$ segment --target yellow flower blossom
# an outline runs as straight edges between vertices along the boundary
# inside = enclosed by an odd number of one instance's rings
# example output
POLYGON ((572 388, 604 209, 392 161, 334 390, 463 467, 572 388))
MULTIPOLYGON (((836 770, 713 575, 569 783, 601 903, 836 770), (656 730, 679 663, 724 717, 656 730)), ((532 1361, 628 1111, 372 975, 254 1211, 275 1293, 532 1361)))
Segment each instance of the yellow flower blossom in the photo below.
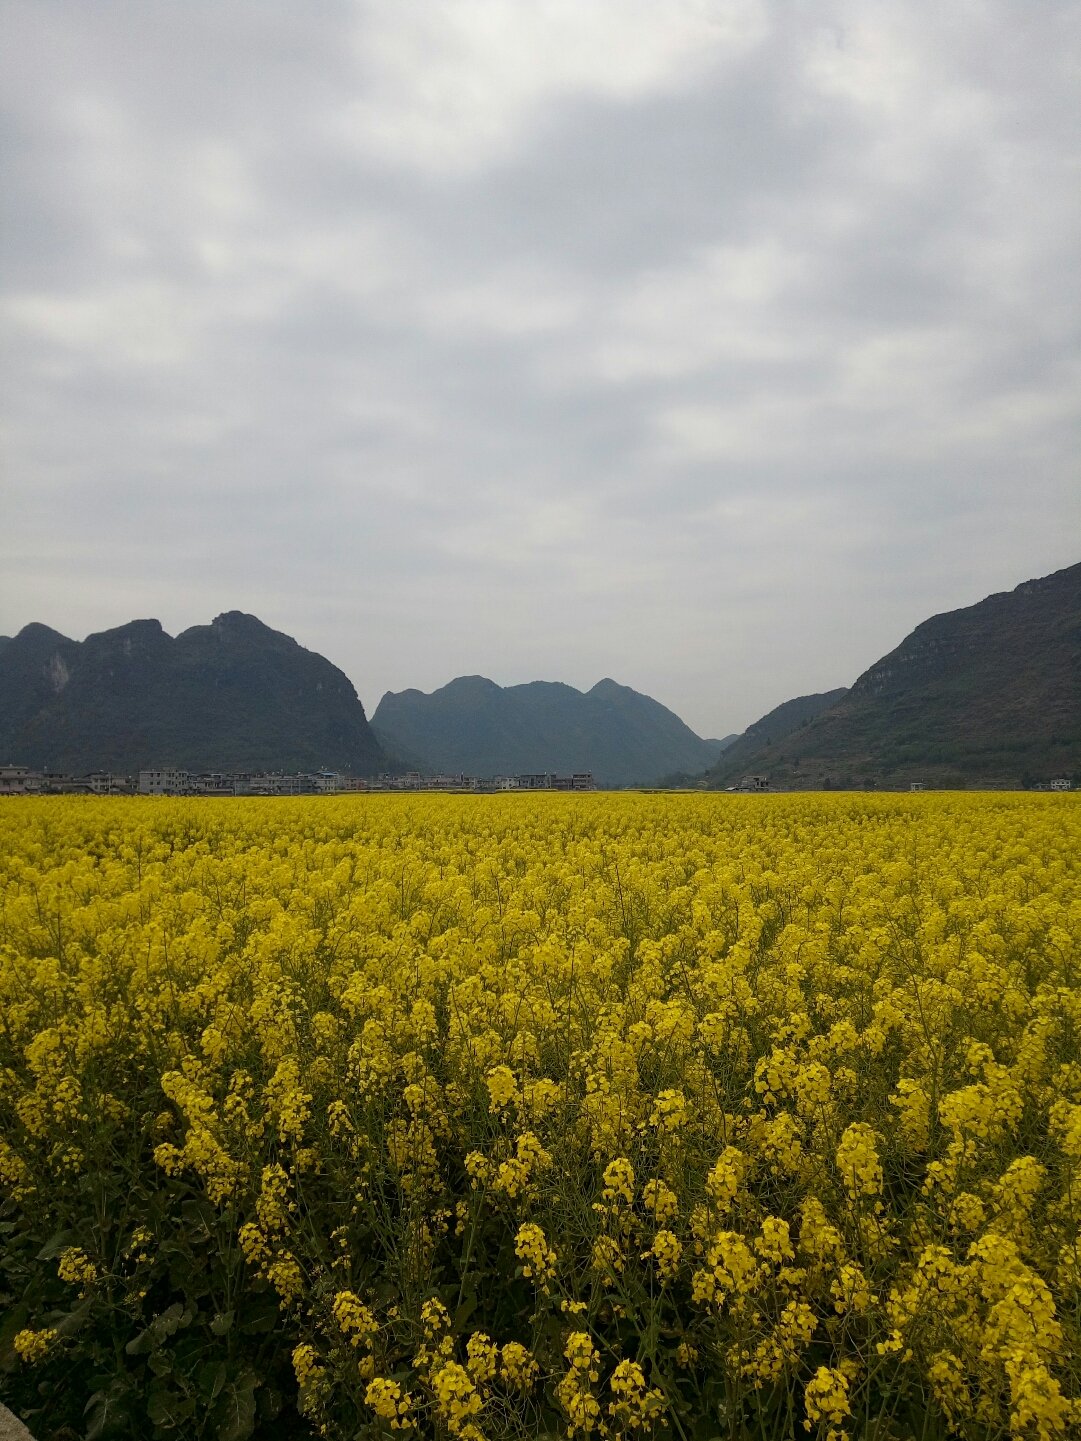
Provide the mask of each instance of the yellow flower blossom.
POLYGON ((601 1235, 594 1241, 591 1254, 591 1269, 603 1278, 611 1273, 620 1274, 625 1270, 626 1257, 618 1241, 611 1236, 601 1235))
POLYGON ((649 1259, 655 1262, 659 1276, 666 1281, 674 1278, 678 1271, 683 1249, 682 1243, 674 1233, 667 1229, 661 1229, 656 1233, 648 1250, 642 1253, 642 1259, 649 1259))
POLYGON ((368 1383, 365 1394, 365 1402, 377 1416, 389 1422, 392 1429, 399 1430, 411 1429, 414 1423, 412 1416, 413 1405, 411 1396, 396 1381, 382 1377, 375 1377, 368 1383))
POLYGON ((322 1378, 325 1374, 325 1368, 320 1364, 318 1356, 313 1346, 307 1343, 303 1343, 296 1346, 292 1353, 292 1363, 298 1384, 302 1387, 308 1386, 322 1378))
POLYGON ((47 1328, 36 1330, 25 1328, 16 1333, 12 1341, 13 1349, 23 1362, 30 1365, 36 1364, 48 1354, 57 1339, 58 1334, 55 1329, 47 1328))
POLYGON ((619 1157, 610 1162, 603 1173, 603 1183, 602 1196, 610 1205, 621 1201, 629 1205, 634 1202, 635 1182, 634 1168, 626 1157, 619 1157))
POLYGON ((798 1362, 815 1331, 816 1319, 813 1310, 806 1301, 792 1300, 785 1305, 774 1327, 752 1348, 743 1348, 740 1353, 740 1373, 758 1387, 778 1381, 786 1369, 798 1362))
POLYGON ((482 1410, 483 1402, 470 1372, 456 1362, 448 1361, 433 1372, 430 1382, 438 1413, 452 1435, 461 1436, 465 1428, 482 1410))
POLYGON ((777 1217, 767 1216, 761 1224, 760 1232, 754 1243, 754 1249, 761 1258, 779 1266, 787 1260, 794 1259, 795 1254, 791 1242, 789 1226, 787 1222, 777 1217))
POLYGON ((608 1381, 613 1398, 606 1409, 617 1434, 636 1433, 646 1434, 664 1414, 665 1404, 663 1392, 658 1388, 647 1388, 644 1372, 637 1362, 623 1360, 616 1365, 608 1381))
POLYGON ((497 1112, 501 1112, 519 1099, 520 1094, 514 1073, 507 1065, 499 1065, 491 1069, 485 1077, 492 1109, 497 1112))
POLYGON ((62 1281, 86 1289, 97 1279, 98 1273, 97 1268, 84 1251, 77 1247, 66 1247, 61 1254, 58 1263, 58 1275, 62 1281))
POLYGON ((494 1379, 497 1373, 499 1361, 499 1350, 490 1337, 482 1332, 475 1332, 469 1338, 466 1346, 468 1371, 478 1387, 483 1387, 494 1379))
POLYGON ((721 1154, 710 1171, 706 1181, 706 1189, 718 1211, 723 1215, 733 1204, 747 1168, 746 1158, 735 1146, 727 1146, 721 1154))
POLYGON ((844 1372, 837 1368, 819 1366, 804 1390, 804 1402, 806 1411, 805 1428, 810 1430, 817 1426, 824 1429, 825 1441, 845 1441, 848 1434, 843 1424, 851 1415, 848 1380, 844 1372))
POLYGON ((715 1302, 718 1306, 733 1298, 738 1300, 752 1291, 758 1283, 759 1268, 749 1247, 738 1233, 722 1230, 714 1236, 706 1250, 704 1266, 695 1272, 692 1278, 692 1298, 698 1302, 715 1302))
POLYGON ((378 1325, 371 1310, 352 1291, 342 1291, 336 1294, 332 1306, 332 1314, 339 1329, 353 1347, 369 1342, 378 1330, 378 1325))
POLYGON ((534 1278, 539 1285, 543 1286, 554 1277, 557 1258, 555 1252, 549 1245, 542 1229, 534 1223, 522 1223, 517 1233, 514 1250, 522 1262, 522 1272, 524 1276, 534 1278))
POLYGON ((877 1136, 873 1128, 864 1122, 854 1122, 846 1128, 837 1147, 836 1162, 845 1189, 850 1199, 857 1202, 866 1197, 875 1197, 880 1194, 882 1186, 882 1170, 877 1149, 877 1136))
POLYGON ((660 1178, 651 1178, 645 1183, 642 1193, 642 1199, 645 1207, 659 1224, 675 1219, 679 1212, 679 1202, 676 1193, 660 1178))
POLYGON ((651 1110, 649 1120, 650 1125, 663 1133, 673 1133, 681 1129, 686 1122, 688 1114, 687 1100, 681 1089, 665 1089, 658 1094, 651 1110))
POLYGON ((507 1384, 516 1390, 527 1391, 534 1385, 540 1370, 530 1351, 521 1343, 512 1341, 504 1344, 500 1350, 501 1372, 507 1384))
POLYGON ((569 1368, 556 1386, 556 1394, 566 1416, 568 1436, 587 1435, 599 1428, 601 1413, 600 1403, 591 1387, 599 1378, 599 1364, 595 1346, 587 1333, 575 1332, 568 1337, 564 1352, 569 1368))

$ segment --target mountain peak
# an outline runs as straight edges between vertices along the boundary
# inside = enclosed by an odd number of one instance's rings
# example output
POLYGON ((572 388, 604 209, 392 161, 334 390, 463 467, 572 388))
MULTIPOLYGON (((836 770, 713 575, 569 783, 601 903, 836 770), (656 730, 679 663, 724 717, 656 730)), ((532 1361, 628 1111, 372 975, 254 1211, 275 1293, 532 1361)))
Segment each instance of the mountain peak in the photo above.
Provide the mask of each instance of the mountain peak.
POLYGON ((442 688, 443 693, 483 693, 487 694, 501 690, 497 683, 486 677, 478 674, 455 677, 442 688))
POLYGON ((46 644, 69 643, 69 638, 45 624, 37 622, 30 622, 19 631, 13 639, 14 641, 38 645, 46 644))
POLYGON ((232 610, 218 614, 211 623, 211 628, 216 631, 227 633, 231 635, 274 636, 292 640, 292 637, 285 636, 280 632, 275 631, 254 615, 237 610, 232 610))
POLYGON ((130 641, 154 641, 167 638, 159 619, 149 619, 136 619, 110 629, 88 635, 85 643, 106 643, 130 641))
POLYGON ((587 694, 595 700, 603 701, 608 704, 617 704, 623 706, 635 706, 646 705, 662 707, 660 702, 629 686, 621 683, 609 677, 605 677, 596 683, 587 694))
POLYGON ((647 784, 674 771, 702 773, 716 757, 716 749, 696 735, 660 703, 605 678, 585 694, 564 682, 534 681, 502 688, 483 676, 465 676, 427 695, 415 690, 384 695, 371 720, 384 746, 395 755, 423 756, 433 770, 484 776, 530 772, 591 772, 601 785, 647 784))

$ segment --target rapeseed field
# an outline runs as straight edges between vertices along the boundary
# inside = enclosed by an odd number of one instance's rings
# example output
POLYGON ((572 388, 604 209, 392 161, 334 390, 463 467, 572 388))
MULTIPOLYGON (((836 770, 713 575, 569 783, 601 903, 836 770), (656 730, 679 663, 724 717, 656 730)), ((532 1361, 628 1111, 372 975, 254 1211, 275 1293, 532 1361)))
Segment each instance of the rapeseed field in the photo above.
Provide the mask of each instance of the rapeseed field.
POLYGON ((1081 810, 1071 796, 348 796, 317 801, 11 800, 0 807, 0 1392, 44 1441, 77 1438, 409 1437, 493 1441, 524 1437, 780 1438, 1065 1438, 1081 1436, 1081 810))

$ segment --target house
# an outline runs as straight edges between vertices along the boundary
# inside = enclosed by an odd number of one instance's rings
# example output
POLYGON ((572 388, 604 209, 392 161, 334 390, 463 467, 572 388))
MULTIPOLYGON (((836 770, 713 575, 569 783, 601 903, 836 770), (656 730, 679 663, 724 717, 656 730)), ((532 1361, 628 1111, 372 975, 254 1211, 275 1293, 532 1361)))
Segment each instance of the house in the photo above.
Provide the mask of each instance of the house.
POLYGON ((1050 788, 1052 791, 1065 792, 1071 790, 1071 781, 1066 778, 1057 778, 1050 781, 1050 788))
POLYGON ((130 794, 132 790, 131 778, 124 775, 119 775, 109 772, 93 772, 86 779, 87 786, 92 793, 96 795, 130 794))
POLYGON ((760 775, 745 776, 737 785, 729 788, 733 791, 741 793, 759 792, 768 791, 769 787, 769 777, 760 775))
POLYGON ((144 770, 139 771, 138 794, 165 795, 182 795, 187 793, 190 787, 191 775, 187 770, 165 768, 144 770))
POLYGON ((40 772, 31 770, 27 767, 10 764, 0 767, 0 794, 39 794, 43 788, 43 778, 40 772))
POLYGON ((209 796, 233 796, 236 792, 235 777, 229 773, 206 772, 191 777, 189 789, 191 794, 209 796))

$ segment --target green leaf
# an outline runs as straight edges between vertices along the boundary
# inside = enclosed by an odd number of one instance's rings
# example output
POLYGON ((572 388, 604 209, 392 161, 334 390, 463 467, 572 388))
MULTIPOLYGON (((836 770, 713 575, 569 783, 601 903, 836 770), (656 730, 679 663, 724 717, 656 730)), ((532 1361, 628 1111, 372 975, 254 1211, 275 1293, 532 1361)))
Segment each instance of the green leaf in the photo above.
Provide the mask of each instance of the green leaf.
POLYGON ((214 1336, 221 1336, 226 1335, 232 1327, 235 1316, 235 1310, 229 1310, 223 1313, 216 1314, 210 1322, 209 1329, 214 1336))
POLYGON ((244 1371, 231 1381, 227 1381, 214 1409, 213 1418, 216 1423, 218 1441, 247 1441, 254 1429, 256 1413, 255 1393, 260 1381, 253 1371, 244 1371))
POLYGON ((152 1374, 158 1377, 165 1378, 173 1374, 176 1370, 174 1358, 170 1352, 162 1349, 150 1350, 147 1361, 147 1365, 152 1374))
POLYGON ((272 1293, 254 1299, 246 1311, 246 1318, 240 1328, 245 1335, 255 1335, 270 1332, 280 1323, 280 1313, 276 1298, 272 1293))
POLYGON ((190 1323, 191 1313, 186 1311, 182 1303, 175 1302, 151 1321, 147 1327, 128 1343, 125 1348, 127 1353, 133 1355, 142 1354, 159 1346, 182 1326, 190 1323))
POLYGON ((128 1404, 130 1392, 124 1380, 118 1377, 109 1386, 94 1393, 87 1403, 83 1414, 87 1421, 85 1441, 96 1441, 107 1436, 129 1433, 131 1420, 128 1404))
POLYGON ((222 1391, 227 1379, 227 1367, 224 1361, 215 1362, 211 1360, 203 1363, 198 1367, 195 1378, 196 1387, 201 1398, 208 1403, 214 1401, 222 1391))
POLYGON ((86 1297, 74 1304, 68 1312, 55 1317, 51 1315, 48 1323, 62 1338, 70 1337, 80 1330, 90 1317, 93 1306, 93 1301, 92 1297, 86 1297))
POLYGON ((54 1234, 37 1253, 36 1259, 41 1260, 53 1259, 70 1246, 76 1234, 70 1230, 62 1230, 54 1234))
POLYGON ((269 1420, 276 1420, 283 1410, 285 1402, 282 1393, 271 1385, 262 1384, 259 1389, 257 1399, 258 1416, 262 1419, 269 1420))
POLYGON ((162 1385, 154 1385, 147 1396, 147 1416, 159 1428, 166 1431, 178 1429, 194 1412, 194 1401, 171 1387, 162 1385))

